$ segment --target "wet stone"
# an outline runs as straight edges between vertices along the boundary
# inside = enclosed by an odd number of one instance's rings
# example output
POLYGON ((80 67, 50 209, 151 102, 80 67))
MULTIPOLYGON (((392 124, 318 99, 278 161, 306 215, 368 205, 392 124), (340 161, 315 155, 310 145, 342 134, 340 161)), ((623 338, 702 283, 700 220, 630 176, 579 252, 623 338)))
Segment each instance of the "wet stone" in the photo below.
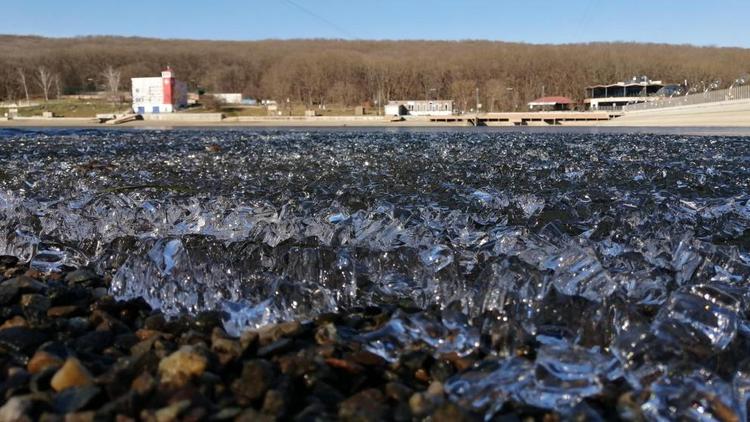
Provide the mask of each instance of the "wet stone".
POLYGON ((15 266, 19 261, 17 257, 13 256, 5 255, 0 255, 0 267, 2 267, 6 268, 15 266))
POLYGON ((101 281, 101 277, 92 270, 86 268, 82 268, 71 272, 66 275, 64 281, 70 284, 95 284, 101 281))
POLYGON ((20 302, 27 319, 31 321, 40 321, 44 319, 51 304, 50 300, 45 296, 37 294, 24 294, 21 298, 21 302, 20 302))
POLYGON ((91 385, 94 383, 94 379, 90 373, 77 358, 70 357, 65 362, 61 368, 57 370, 50 383, 53 389, 58 392, 72 387, 79 387, 91 385))
POLYGON ((5 421, 30 421, 32 420, 27 413, 31 410, 32 404, 30 397, 17 396, 9 399, 0 409, 0 420, 5 421))
POLYGON ((67 318, 73 316, 81 311, 79 307, 75 305, 68 305, 66 306, 58 306, 52 307, 47 310, 47 316, 50 318, 67 318))
POLYGON ((338 416, 343 421, 380 421, 388 418, 388 406, 385 404, 383 395, 380 391, 373 389, 368 389, 356 394, 342 402, 339 407, 338 416))
POLYGON ((38 350, 29 361, 27 368, 30 374, 35 374, 41 372, 46 369, 51 368, 58 368, 64 364, 64 359, 56 355, 42 350, 38 350))
POLYGON ((266 358, 278 354, 288 351, 293 347, 294 343, 293 339, 283 338, 274 342, 262 347, 258 349, 257 354, 258 357, 266 358))
POLYGON ((37 347, 46 341, 49 337, 43 332, 22 326, 15 326, 0 330, 0 350, 10 353, 27 353, 31 352, 37 347))
POLYGON ((74 387, 68 388, 58 393, 53 400, 52 405, 55 410, 60 413, 65 414, 78 411, 86 407, 100 394, 101 390, 99 387, 90 385, 88 386, 74 387))
POLYGON ((274 380, 275 376, 273 368, 268 362, 261 360, 246 361, 243 365, 241 376, 233 384, 232 389, 240 400, 256 401, 261 398, 271 386, 274 380))
POLYGON ((161 360, 159 364, 159 374, 162 383, 171 384, 178 387, 183 385, 192 378, 200 376, 206 370, 208 363, 207 358, 195 348, 191 346, 182 346, 181 348, 167 357, 161 360))

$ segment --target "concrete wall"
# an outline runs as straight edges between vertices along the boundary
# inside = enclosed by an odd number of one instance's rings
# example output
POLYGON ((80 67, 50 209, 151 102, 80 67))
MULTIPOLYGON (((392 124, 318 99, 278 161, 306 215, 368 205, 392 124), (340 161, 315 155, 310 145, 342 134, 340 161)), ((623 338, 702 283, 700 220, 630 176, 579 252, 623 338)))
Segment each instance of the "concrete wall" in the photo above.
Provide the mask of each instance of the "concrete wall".
POLYGON ((750 100, 732 100, 719 102, 667 108, 626 112, 624 116, 613 120, 607 125, 620 126, 742 126, 750 126, 750 100))
POLYGON ((145 121, 180 121, 184 122, 188 121, 193 122, 220 122, 224 119, 222 113, 147 113, 142 115, 145 121))

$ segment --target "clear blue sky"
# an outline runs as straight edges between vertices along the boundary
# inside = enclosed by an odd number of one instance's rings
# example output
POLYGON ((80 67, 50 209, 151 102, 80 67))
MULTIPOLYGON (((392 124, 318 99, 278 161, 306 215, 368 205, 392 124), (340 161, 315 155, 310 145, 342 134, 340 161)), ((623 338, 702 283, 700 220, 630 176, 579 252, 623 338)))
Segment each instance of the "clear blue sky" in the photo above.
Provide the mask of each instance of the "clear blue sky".
POLYGON ((437 39, 446 40, 482 39, 544 43, 558 43, 600 41, 638 41, 750 47, 750 0, 536 0, 514 1, 488 0, 371 0, 367 1, 345 0, 136 0, 121 1, 89 0, 3 0, 0 9, 0 34, 31 34, 61 37, 99 34, 172 38, 248 40, 275 38, 437 39))

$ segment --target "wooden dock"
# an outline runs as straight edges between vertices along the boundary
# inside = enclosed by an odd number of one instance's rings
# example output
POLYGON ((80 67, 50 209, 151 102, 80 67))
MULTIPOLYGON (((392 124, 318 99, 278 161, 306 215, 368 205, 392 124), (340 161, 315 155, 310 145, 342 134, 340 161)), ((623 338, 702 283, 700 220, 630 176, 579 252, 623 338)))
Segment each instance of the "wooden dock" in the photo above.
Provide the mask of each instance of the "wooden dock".
POLYGON ((550 125, 581 124, 595 122, 605 122, 621 116, 622 112, 609 112, 605 111, 587 112, 518 112, 496 113, 471 114, 447 116, 432 116, 428 119, 433 122, 464 124, 470 126, 515 126, 538 125, 550 125))

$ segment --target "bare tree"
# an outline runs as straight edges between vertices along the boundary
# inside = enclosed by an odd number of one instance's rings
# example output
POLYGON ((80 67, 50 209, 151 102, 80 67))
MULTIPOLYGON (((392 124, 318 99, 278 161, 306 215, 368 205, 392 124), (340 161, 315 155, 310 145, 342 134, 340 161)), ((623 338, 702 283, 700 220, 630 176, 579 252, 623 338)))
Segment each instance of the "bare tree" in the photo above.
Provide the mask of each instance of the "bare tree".
POLYGON ((59 99, 62 95, 62 84, 61 79, 59 74, 55 74, 53 79, 55 87, 56 98, 59 99))
POLYGON ((489 112, 494 112, 496 104, 500 103, 500 109, 506 108, 508 101, 505 101, 509 96, 507 84, 502 79, 490 79, 485 84, 484 91, 488 99, 489 107, 489 112))
POLYGON ((45 68, 44 66, 40 66, 37 70, 37 81, 39 85, 43 92, 45 102, 49 102, 49 93, 53 83, 53 77, 50 71, 45 68))
POLYGON ((475 81, 462 79, 454 81, 451 85, 451 93, 454 99, 458 104, 462 112, 467 112, 468 110, 470 101, 473 97, 477 86, 475 81))
POLYGON ((116 107, 116 103, 119 100, 118 95, 120 85, 121 73, 120 71, 113 68, 110 64, 104 71, 102 75, 105 81, 105 85, 114 109, 116 107))
POLYGON ((27 105, 30 101, 30 99, 28 86, 24 69, 19 67, 18 69, 17 67, 17 74, 18 72, 20 82, 24 90, 27 105))

